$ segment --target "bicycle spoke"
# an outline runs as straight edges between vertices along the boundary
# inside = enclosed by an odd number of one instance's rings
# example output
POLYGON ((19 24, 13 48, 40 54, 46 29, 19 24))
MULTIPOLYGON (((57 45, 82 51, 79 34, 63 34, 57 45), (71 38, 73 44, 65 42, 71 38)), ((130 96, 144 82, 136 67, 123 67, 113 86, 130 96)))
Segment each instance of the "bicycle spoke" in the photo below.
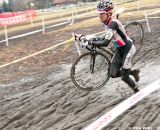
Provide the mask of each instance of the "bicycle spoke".
POLYGON ((74 82, 76 82, 75 84, 82 88, 82 89, 89 90, 94 90, 101 86, 107 79, 108 81, 108 69, 109 65, 108 60, 106 60, 104 56, 99 54, 95 56, 95 63, 93 67, 93 59, 91 55, 92 54, 87 54, 89 55, 85 55, 79 60, 78 60, 76 64, 75 64, 73 76, 74 82))
POLYGON ((140 29, 138 25, 130 25, 129 27, 128 25, 127 31, 128 35, 134 40, 135 44, 136 44, 141 41, 142 32, 141 27, 140 29))

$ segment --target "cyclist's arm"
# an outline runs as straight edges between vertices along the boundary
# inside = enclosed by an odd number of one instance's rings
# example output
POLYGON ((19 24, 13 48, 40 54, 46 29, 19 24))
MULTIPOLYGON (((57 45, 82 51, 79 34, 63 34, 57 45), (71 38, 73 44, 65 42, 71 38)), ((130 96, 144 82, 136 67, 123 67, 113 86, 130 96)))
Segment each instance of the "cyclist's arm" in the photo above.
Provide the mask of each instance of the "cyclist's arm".
POLYGON ((96 40, 94 40, 90 43, 96 46, 108 46, 108 45, 112 39, 114 35, 118 29, 118 25, 117 22, 113 21, 112 20, 110 27, 106 32, 106 33, 100 36, 102 37, 96 40))
POLYGON ((100 38, 102 39, 98 39, 91 41, 91 44, 97 46, 108 46, 108 45, 112 39, 113 35, 113 31, 112 30, 108 30, 103 37, 100 38))

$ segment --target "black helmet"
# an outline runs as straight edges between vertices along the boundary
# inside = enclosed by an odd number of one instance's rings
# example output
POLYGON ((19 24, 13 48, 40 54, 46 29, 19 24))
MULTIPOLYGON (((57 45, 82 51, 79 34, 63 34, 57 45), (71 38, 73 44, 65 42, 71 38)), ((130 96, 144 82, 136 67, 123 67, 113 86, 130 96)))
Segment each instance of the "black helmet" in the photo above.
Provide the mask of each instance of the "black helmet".
POLYGON ((98 3, 97 7, 98 11, 103 11, 108 12, 112 10, 113 9, 113 5, 111 0, 102 0, 98 3))

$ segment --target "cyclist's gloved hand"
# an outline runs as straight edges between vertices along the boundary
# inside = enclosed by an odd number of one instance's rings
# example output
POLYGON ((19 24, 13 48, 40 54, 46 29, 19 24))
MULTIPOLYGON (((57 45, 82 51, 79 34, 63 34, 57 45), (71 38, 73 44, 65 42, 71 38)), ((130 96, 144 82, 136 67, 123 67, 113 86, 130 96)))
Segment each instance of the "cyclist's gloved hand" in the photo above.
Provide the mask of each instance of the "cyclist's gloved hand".
POLYGON ((79 44, 83 47, 87 47, 85 46, 91 45, 93 39, 93 35, 91 36, 92 35, 88 35, 86 36, 82 36, 80 39, 81 43, 79 44))
POLYGON ((83 35, 80 37, 80 41, 85 41, 83 42, 88 41, 92 41, 96 39, 96 36, 92 34, 91 35, 87 35, 85 36, 83 35))
POLYGON ((85 47, 89 45, 89 41, 85 41, 84 43, 83 41, 80 43, 81 47, 85 47))
POLYGON ((96 38, 95 35, 91 34, 92 35, 87 35, 85 36, 88 41, 92 41, 96 38))

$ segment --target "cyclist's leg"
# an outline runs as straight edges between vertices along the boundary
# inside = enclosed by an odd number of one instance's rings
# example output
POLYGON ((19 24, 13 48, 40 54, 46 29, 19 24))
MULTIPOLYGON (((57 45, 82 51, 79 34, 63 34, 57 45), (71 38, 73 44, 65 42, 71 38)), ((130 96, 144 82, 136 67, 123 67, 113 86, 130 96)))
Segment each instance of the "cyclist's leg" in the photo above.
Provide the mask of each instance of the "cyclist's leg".
POLYGON ((131 71, 131 65, 132 59, 135 53, 135 47, 130 44, 131 45, 127 45, 125 50, 123 51, 126 51, 123 56, 122 62, 122 66, 121 75, 123 81, 129 85, 129 87, 131 87, 134 91, 135 92, 139 91, 138 90, 138 89, 135 83, 129 76, 129 75, 131 71))
MULTIPOLYGON (((130 69, 130 70, 129 74, 133 76, 134 76, 135 81, 138 82, 140 79, 139 75, 140 71, 140 69, 138 68, 136 69, 130 69)), ((135 53, 134 52, 130 54, 133 55, 131 57, 131 61, 134 57, 135 53)), ((133 43, 131 49, 132 50, 134 51, 135 49, 135 47, 133 43)))
POLYGON ((138 88, 133 80, 129 77, 129 73, 130 69, 124 69, 124 67, 121 71, 121 76, 123 81, 129 85, 129 87, 130 87, 135 91, 133 92, 138 92, 139 91, 138 88))
POLYGON ((122 63, 121 65, 122 61, 122 58, 119 53, 120 52, 116 51, 111 61, 110 67, 109 70, 109 76, 113 78, 116 78, 121 76, 121 71, 120 70, 122 63))
POLYGON ((138 82, 140 79, 139 72, 140 74, 140 69, 138 68, 136 69, 130 70, 129 74, 133 76, 134 76, 135 81, 138 82))

